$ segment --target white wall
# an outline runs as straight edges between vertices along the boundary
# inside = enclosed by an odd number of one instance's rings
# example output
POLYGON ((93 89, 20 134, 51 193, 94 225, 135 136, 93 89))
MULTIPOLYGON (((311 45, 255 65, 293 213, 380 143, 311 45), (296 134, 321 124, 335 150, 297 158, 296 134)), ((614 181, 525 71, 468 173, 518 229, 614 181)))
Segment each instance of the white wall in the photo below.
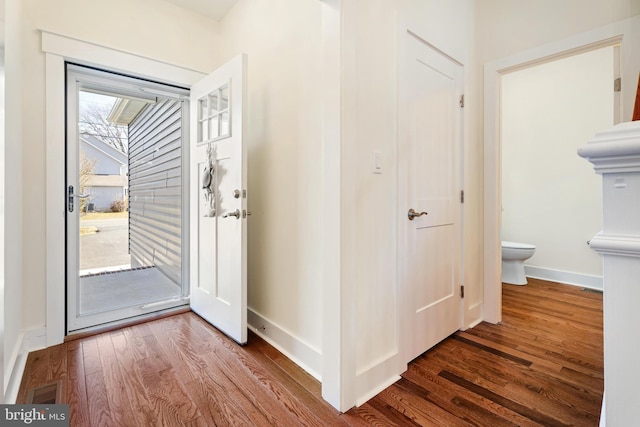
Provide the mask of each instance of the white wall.
MULTIPOLYGON (((37 29, 41 29, 154 59, 204 72, 210 72, 217 61, 217 22, 204 16, 162 0, 111 0, 107 2, 96 0, 24 0, 26 42, 31 43, 40 40, 37 29)), ((35 51, 27 54, 34 55, 35 51)))
POLYGON ((566 0, 560 2, 553 0, 539 0, 527 2, 506 0, 482 0, 477 3, 477 18, 476 36, 479 60, 481 64, 548 43, 581 33, 636 15, 640 13, 640 3, 636 0, 566 0))
POLYGON ((0 7, 2 15, 0 19, 0 106, 0 243, 0 283, 0 402, 4 402, 5 388, 5 356, 4 352, 5 348, 5 320, 4 316, 5 312, 4 306, 5 298, 5 262, 4 258, 5 254, 5 193, 4 189, 5 183, 5 137, 4 132, 5 128, 4 124, 5 116, 4 102, 5 88, 4 45, 4 2, 0 2, 0 7))
POLYGON ((23 220, 22 192, 23 184, 20 178, 22 173, 22 137, 20 128, 22 121, 22 100, 20 89, 22 83, 21 70, 22 53, 19 44, 21 28, 22 5, 19 0, 7 0, 5 18, 5 90, 4 175, 4 205, 11 207, 4 214, 4 324, 4 379, 3 388, 5 401, 10 398, 11 391, 7 389, 12 371, 18 357, 21 345, 22 317, 22 284, 23 274, 22 270, 23 254, 22 232, 23 220))
POLYGON ((597 132, 613 125, 613 62, 614 56, 613 47, 608 47, 507 74, 502 77, 501 123, 502 129, 502 238, 509 241, 524 242, 536 245, 536 254, 525 263, 541 270, 537 274, 556 274, 544 270, 557 270, 559 276, 570 282, 576 279, 571 273, 602 277, 602 259, 585 244, 602 228, 601 186, 599 177, 592 172, 592 166, 576 155, 576 150, 597 132))
POLYGON ((5 310, 4 306, 5 302, 5 205, 5 129, 4 125, 5 119, 5 113, 4 109, 5 101, 5 55, 4 51, 5 29, 5 0, 0 0, 0 243, 0 284, 0 402, 4 403, 5 393, 5 377, 7 377, 5 363, 5 310))
POLYGON ((248 287, 249 323, 261 334, 316 376, 321 376, 322 321, 323 245, 322 125, 321 62, 321 3, 317 0, 240 0, 220 22, 221 58, 225 61, 241 52, 248 54, 248 181, 248 207, 252 214, 248 222, 248 287))
MULTIPOLYGON (((267 4, 257 0, 240 0, 220 23, 221 52, 224 59, 245 51, 249 59, 249 208, 253 214, 249 222, 249 319, 260 333, 316 375, 323 374, 317 363, 323 355, 323 297, 325 235, 335 230, 324 230, 323 206, 323 149, 335 141, 322 141, 322 50, 321 3, 315 0, 278 0, 267 4)), ((343 123, 340 166, 341 186, 329 191, 339 191, 341 224, 341 300, 324 302, 343 307, 342 331, 348 331, 347 346, 339 348, 343 357, 352 358, 343 381, 351 389, 346 408, 368 395, 402 370, 394 356, 399 350, 399 326, 396 236, 397 207, 396 152, 396 16, 401 15, 432 44, 465 63, 470 93, 474 93, 472 55, 473 1, 460 0, 455 2, 358 0, 342 4, 342 52, 341 103, 324 108, 340 110, 343 123), (383 174, 371 174, 371 151, 381 151, 383 174)), ((472 106, 464 126, 469 135, 465 147, 469 199, 465 207, 465 239, 469 244, 465 259, 465 276, 469 281, 469 301, 481 302, 481 264, 477 248, 481 245, 480 153, 474 140, 476 122, 472 106)))

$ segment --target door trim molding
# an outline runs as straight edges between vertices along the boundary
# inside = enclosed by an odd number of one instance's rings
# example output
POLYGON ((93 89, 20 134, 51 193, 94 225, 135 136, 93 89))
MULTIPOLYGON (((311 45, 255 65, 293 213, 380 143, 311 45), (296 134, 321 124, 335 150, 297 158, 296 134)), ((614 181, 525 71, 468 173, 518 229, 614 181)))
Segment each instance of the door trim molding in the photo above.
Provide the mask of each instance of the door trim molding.
POLYGON ((45 203, 46 221, 46 346, 52 346, 63 342, 65 334, 65 214, 66 210, 64 193, 65 182, 65 61, 71 61, 85 65, 94 66, 125 73, 133 76, 151 79, 165 83, 187 87, 204 76, 203 73, 130 53, 53 33, 42 31, 42 50, 45 55, 46 133, 46 199, 45 203))
POLYGON ((346 89, 355 78, 355 71, 353 61, 355 30, 344 23, 351 22, 356 13, 354 3, 343 0, 322 0, 322 55, 323 78, 322 85, 323 123, 322 127, 323 147, 323 229, 324 233, 322 311, 322 397, 338 410, 345 412, 355 404, 355 367, 356 363, 355 346, 356 334, 354 326, 355 320, 353 307, 357 299, 350 284, 345 257, 348 237, 343 231, 348 228, 351 217, 344 209, 344 202, 354 186, 345 166, 352 157, 351 153, 354 131, 354 121, 349 119, 353 111, 353 94, 346 89))
POLYGON ((492 323, 500 323, 502 318, 501 271, 501 240, 500 236, 502 195, 501 175, 500 106, 500 82, 502 75, 587 51, 621 43, 622 80, 635 82, 631 85, 623 85, 623 99, 621 116, 633 106, 631 89, 635 90, 637 78, 637 70, 640 66, 640 59, 633 56, 632 48, 640 45, 640 35, 632 33, 632 28, 640 26, 640 15, 590 31, 514 54, 485 64, 484 69, 484 210, 484 281, 483 320, 492 323))

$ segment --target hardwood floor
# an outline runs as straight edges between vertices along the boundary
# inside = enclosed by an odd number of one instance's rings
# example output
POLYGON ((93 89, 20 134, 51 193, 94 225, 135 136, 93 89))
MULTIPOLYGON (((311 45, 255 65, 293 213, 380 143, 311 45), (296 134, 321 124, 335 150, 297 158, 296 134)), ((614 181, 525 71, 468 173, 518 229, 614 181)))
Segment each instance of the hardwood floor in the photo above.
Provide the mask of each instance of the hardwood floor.
POLYGON ((339 413, 320 398, 320 384, 260 338, 251 334, 248 346, 239 347, 191 312, 69 342, 30 354, 18 398, 23 403, 28 389, 61 380, 63 400, 71 406, 71 426, 217 426, 236 425, 329 426, 392 425, 475 426, 598 426, 603 387, 602 295, 574 287, 531 279, 528 286, 503 285, 503 321, 501 325, 481 324, 472 329, 455 334, 412 362, 400 380, 363 405, 344 414, 339 413))
POLYGON ((382 419, 380 425, 430 425, 453 426, 466 425, 489 426, 565 426, 598 426, 604 384, 603 375, 602 295, 571 286, 530 279, 528 286, 503 285, 503 321, 501 325, 483 323, 464 332, 458 332, 412 362, 400 381, 354 411, 361 416, 382 419))

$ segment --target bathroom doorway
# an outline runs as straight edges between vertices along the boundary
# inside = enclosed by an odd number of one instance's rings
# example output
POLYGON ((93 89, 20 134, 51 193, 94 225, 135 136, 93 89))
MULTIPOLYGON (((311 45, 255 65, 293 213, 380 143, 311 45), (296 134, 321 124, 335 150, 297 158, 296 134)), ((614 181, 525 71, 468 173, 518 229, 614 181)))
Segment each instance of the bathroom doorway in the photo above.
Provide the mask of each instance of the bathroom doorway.
POLYGON ((619 45, 597 48, 503 74, 500 83, 500 130, 502 183, 501 236, 503 240, 536 245, 535 255, 525 262, 525 273, 530 277, 598 289, 602 289, 602 263, 600 257, 590 249, 587 243, 600 229, 602 224, 600 179, 593 171, 591 165, 575 154, 578 149, 597 132, 610 127, 616 122, 620 93, 613 83, 619 74, 619 45))
MULTIPOLYGON (((624 65, 624 58, 634 58, 632 45, 622 41, 630 29, 622 25, 616 25, 609 28, 599 29, 580 34, 570 38, 545 45, 486 63, 484 69, 484 174, 483 178, 484 198, 484 262, 483 281, 484 285, 483 302, 483 319, 491 323, 499 323, 502 319, 501 250, 501 238, 502 194, 501 151, 500 102, 502 77, 506 74, 606 47, 620 46, 619 63, 624 65)), ((621 95, 614 95, 615 110, 621 113, 620 120, 624 119, 624 114, 629 104, 629 94, 624 89, 621 95)), ((636 80, 638 76, 632 77, 631 68, 625 65, 621 68, 621 77, 636 80)))

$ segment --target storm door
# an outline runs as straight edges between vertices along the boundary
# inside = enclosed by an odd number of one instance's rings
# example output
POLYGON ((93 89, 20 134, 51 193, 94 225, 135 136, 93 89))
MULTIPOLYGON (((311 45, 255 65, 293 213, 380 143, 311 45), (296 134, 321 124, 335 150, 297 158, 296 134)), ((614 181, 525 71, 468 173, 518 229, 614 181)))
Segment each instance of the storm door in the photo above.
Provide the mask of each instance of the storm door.
POLYGON ((67 112, 66 201, 67 333, 188 304, 187 220, 188 216, 187 183, 183 176, 188 162, 188 113, 189 90, 67 63, 67 83, 66 100, 67 112))

